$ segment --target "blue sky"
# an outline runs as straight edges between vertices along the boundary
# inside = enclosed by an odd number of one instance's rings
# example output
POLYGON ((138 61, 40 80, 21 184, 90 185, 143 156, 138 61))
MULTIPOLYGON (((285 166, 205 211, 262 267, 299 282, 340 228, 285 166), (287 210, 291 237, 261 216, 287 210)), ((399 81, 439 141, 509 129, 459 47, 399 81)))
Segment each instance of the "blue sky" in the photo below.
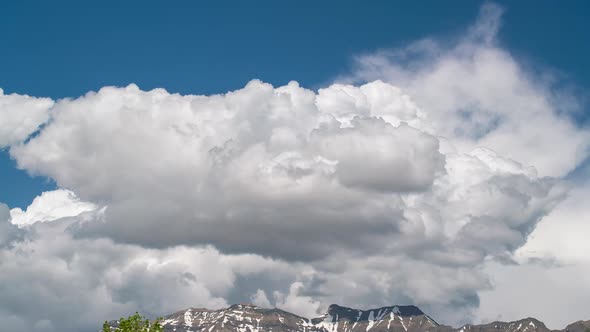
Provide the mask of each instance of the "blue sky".
MULTIPOLYGON (((326 85, 337 76, 348 71, 354 56, 383 48, 396 47, 426 36, 456 38, 476 15, 481 3, 476 1, 432 2, 427 3, 384 1, 372 1, 370 6, 357 1, 238 2, 222 1, 177 1, 173 7, 164 6, 163 2, 114 1, 86 2, 72 1, 57 7, 53 2, 18 1, 0 3, 2 40, 0 56, 0 86, 6 92, 58 98, 75 97, 107 85, 123 86, 136 82, 144 91, 161 86, 172 92, 199 94, 221 93, 239 88, 255 77, 277 86, 296 79, 302 86, 314 89, 326 85)), ((508 50, 532 64, 549 67, 563 74, 579 89, 590 87, 590 68, 587 64, 590 53, 587 17, 590 12, 590 3, 586 1, 520 1, 501 3, 506 10, 499 38, 508 50)), ((0 200, 12 206, 25 207, 39 192, 53 188, 52 182, 42 178, 32 179, 22 171, 16 170, 5 150, 0 155, 0 182, 12 190, 0 192, 0 200)))

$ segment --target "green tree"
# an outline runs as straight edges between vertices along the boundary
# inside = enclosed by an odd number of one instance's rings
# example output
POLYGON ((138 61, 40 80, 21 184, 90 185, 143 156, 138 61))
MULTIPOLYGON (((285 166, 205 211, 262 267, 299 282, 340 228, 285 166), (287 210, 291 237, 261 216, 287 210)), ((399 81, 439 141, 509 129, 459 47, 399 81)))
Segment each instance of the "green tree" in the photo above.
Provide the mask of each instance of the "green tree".
POLYGON ((114 328, 109 325, 106 320, 103 325, 102 332, 162 332, 163 329, 160 323, 161 322, 161 318, 156 319, 153 323, 136 312, 135 314, 126 318, 121 318, 119 321, 118 327, 114 328))

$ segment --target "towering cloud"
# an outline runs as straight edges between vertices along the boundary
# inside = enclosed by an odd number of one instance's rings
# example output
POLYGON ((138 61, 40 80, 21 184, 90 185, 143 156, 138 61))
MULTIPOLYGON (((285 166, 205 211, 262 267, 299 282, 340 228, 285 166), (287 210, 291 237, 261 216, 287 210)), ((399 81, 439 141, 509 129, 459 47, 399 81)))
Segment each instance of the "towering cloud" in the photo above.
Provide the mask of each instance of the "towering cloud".
POLYGON ((428 116, 395 87, 381 82, 369 83, 360 87, 338 85, 322 89, 318 95, 293 83, 276 89, 259 81, 253 81, 241 90, 218 96, 173 96, 163 90, 141 91, 135 85, 124 88, 105 88, 77 99, 58 102, 53 109, 53 118, 35 138, 10 149, 20 167, 56 180, 59 186, 70 189, 84 200, 107 207, 105 223, 84 223, 76 231, 79 236, 107 236, 120 241, 158 248, 188 244, 213 245, 226 252, 251 252, 289 260, 313 260, 328 257, 335 251, 366 254, 385 253, 390 249, 432 260, 430 244, 434 239, 441 244, 433 255, 456 261, 454 249, 472 255, 475 263, 487 255, 513 251, 520 246, 537 221, 560 199, 563 192, 550 178, 538 178, 535 171, 481 147, 466 154, 456 150, 449 139, 441 149, 438 135, 428 124, 428 116), (348 106, 342 105, 341 91, 348 91, 348 106), (424 217, 424 207, 430 207, 428 218, 424 217))
POLYGON ((316 94, 293 83, 276 89, 259 81, 252 81, 244 89, 219 96, 189 96, 171 95, 161 89, 145 92, 134 86, 123 88, 106 88, 77 99, 58 102, 53 109, 53 118, 37 136, 10 150, 21 168, 56 180, 60 187, 69 188, 84 200, 106 206, 106 224, 89 224, 78 231, 85 234, 107 235, 121 241, 156 247, 184 244, 212 244, 225 251, 258 253, 288 259, 309 259, 323 257, 335 249, 381 250, 381 246, 372 244, 399 233, 404 207, 401 194, 429 191, 436 177, 445 174, 444 157, 439 151, 439 140, 431 134, 401 121, 416 110, 381 106, 397 103, 404 95, 387 93, 393 87, 377 82, 360 87, 349 87, 369 108, 339 109, 337 113, 317 105, 330 104, 331 87, 324 89, 321 101, 316 104, 316 94), (266 234, 266 241, 260 241, 260 234, 266 234), (163 219, 172 227, 162 227, 163 219))
POLYGON ((439 41, 435 39, 423 39, 402 48, 385 50, 357 57, 357 66, 353 74, 342 80, 349 81, 370 81, 378 79, 393 83, 406 91, 418 105, 427 110, 432 124, 438 134, 453 140, 455 146, 462 151, 468 151, 477 146, 485 146, 503 155, 526 165, 533 165, 541 175, 562 176, 573 170, 588 154, 589 142, 588 131, 580 128, 569 118, 573 112, 580 111, 576 99, 554 88, 556 80, 549 72, 541 69, 535 71, 527 70, 508 52, 500 47, 496 37, 501 23, 502 9, 494 4, 483 5, 478 21, 460 39, 453 43, 439 41))

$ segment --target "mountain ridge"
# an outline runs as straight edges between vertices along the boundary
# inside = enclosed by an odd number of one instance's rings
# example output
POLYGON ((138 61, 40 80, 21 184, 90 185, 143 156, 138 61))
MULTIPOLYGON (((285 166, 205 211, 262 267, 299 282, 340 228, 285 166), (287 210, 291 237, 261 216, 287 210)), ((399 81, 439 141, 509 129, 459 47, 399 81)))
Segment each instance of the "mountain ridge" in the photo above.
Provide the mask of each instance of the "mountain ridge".
MULTIPOLYGON (((417 307, 413 305, 396 305, 364 310, 351 308, 334 304, 330 305, 325 313, 315 318, 306 318, 278 308, 263 308, 250 304, 234 304, 227 308, 212 310, 205 308, 190 308, 178 311, 163 318, 161 323, 165 332, 361 332, 385 332, 389 331, 398 332, 590 332, 590 320, 586 321, 580 320, 572 323, 560 330, 549 330, 543 322, 533 317, 529 317, 514 321, 507 322, 497 321, 485 324, 467 324, 457 328, 440 324, 417 307)), ((111 327, 117 327, 117 321, 111 321, 111 327)))

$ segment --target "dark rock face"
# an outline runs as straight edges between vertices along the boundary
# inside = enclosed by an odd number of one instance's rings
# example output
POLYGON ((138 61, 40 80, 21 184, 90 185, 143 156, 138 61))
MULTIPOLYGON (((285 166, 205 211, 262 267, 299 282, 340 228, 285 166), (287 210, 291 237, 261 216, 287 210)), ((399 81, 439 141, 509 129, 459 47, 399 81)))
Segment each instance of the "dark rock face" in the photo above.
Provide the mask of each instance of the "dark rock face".
MULTIPOLYGON (((237 304, 225 309, 213 310, 198 308, 192 308, 174 313, 165 317, 162 323, 165 332, 362 332, 384 332, 388 331, 399 332, 587 332, 590 327, 590 321, 579 321, 571 324, 563 330, 551 331, 541 322, 533 318, 528 318, 512 322, 495 322, 479 325, 466 325, 459 328, 454 328, 439 324, 415 306, 393 306, 367 310, 358 310, 340 306, 335 304, 330 306, 325 314, 317 318, 309 319, 278 309, 265 309, 249 304, 237 304)), ((116 321, 111 325, 116 327, 116 321)))
POLYGON ((564 332, 589 332, 590 330, 590 320, 586 321, 578 321, 573 323, 569 325, 565 328, 564 332))
POLYGON ((312 319, 312 323, 316 326, 323 328, 322 331, 339 332, 354 332, 359 331, 370 332, 395 331, 406 332, 423 331, 432 330, 440 325, 415 306, 395 306, 385 307, 369 310, 360 310, 343 307, 336 305, 331 305, 326 314, 316 319, 312 319))

